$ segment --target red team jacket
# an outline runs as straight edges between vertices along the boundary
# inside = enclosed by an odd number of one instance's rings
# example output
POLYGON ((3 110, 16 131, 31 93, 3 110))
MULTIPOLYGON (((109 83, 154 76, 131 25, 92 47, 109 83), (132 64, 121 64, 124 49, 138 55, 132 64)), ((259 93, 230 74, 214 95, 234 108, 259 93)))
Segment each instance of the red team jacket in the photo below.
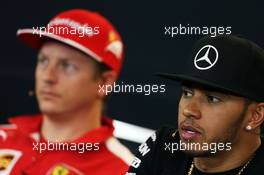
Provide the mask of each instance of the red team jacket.
POLYGON ((120 143, 113 135, 114 128, 110 119, 106 118, 101 119, 103 124, 100 128, 90 131, 73 142, 65 142, 64 145, 54 145, 57 143, 50 143, 40 136, 40 129, 42 118, 41 114, 34 116, 22 116, 9 119, 10 124, 6 125, 0 125, 0 175, 124 175, 133 157, 129 150, 120 143))

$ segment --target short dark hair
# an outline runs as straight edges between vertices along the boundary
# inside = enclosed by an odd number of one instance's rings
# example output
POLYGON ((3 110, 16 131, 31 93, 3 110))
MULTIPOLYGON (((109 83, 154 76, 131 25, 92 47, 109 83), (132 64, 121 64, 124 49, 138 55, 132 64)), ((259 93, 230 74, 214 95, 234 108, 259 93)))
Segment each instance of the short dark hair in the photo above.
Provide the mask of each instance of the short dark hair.
POLYGON ((93 60, 95 63, 95 70, 96 68, 95 77, 97 78, 101 76, 104 72, 111 70, 112 69, 108 66, 95 60, 93 60))

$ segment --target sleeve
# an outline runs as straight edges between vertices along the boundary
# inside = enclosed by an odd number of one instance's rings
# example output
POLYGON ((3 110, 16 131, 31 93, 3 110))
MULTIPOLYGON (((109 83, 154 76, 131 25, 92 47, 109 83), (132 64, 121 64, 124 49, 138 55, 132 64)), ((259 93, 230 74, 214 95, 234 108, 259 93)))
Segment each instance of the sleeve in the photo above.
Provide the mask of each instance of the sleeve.
POLYGON ((149 137, 147 141, 143 143, 139 146, 138 151, 131 164, 128 171, 125 175, 154 175, 155 173, 154 167, 156 167, 155 165, 156 153, 157 149, 158 139, 159 132, 157 130, 153 135, 149 137))

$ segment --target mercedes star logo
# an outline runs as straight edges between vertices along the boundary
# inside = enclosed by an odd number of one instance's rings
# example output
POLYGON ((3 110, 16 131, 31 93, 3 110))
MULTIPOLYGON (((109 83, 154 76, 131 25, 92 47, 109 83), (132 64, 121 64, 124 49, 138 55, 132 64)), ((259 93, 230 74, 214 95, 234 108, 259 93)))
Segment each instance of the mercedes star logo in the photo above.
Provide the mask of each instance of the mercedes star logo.
POLYGON ((201 70, 205 70, 209 69, 216 64, 216 63, 218 59, 218 52, 216 48, 214 46, 210 45, 206 45, 200 49, 197 53, 194 59, 194 64, 197 69, 201 70))

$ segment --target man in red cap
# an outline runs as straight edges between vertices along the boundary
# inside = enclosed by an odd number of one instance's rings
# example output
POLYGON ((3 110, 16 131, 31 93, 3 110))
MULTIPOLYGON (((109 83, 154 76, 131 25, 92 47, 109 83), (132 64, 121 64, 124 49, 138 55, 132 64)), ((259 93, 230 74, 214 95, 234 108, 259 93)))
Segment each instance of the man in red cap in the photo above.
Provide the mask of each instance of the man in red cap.
POLYGON ((35 73, 36 83, 35 91, 41 113, 33 116, 20 116, 9 119, 10 125, 2 125, 0 128, 0 175, 15 175, 19 174, 34 175, 119 175, 124 174, 133 157, 129 150, 120 143, 113 136, 114 129, 111 119, 102 116, 102 112, 106 96, 105 91, 98 88, 112 85, 116 80, 120 71, 123 58, 123 44, 120 36, 111 23, 103 17, 96 13, 80 9, 75 9, 60 13, 52 19, 46 27, 18 30, 17 34, 18 38, 30 46, 39 50, 36 69, 35 73))

